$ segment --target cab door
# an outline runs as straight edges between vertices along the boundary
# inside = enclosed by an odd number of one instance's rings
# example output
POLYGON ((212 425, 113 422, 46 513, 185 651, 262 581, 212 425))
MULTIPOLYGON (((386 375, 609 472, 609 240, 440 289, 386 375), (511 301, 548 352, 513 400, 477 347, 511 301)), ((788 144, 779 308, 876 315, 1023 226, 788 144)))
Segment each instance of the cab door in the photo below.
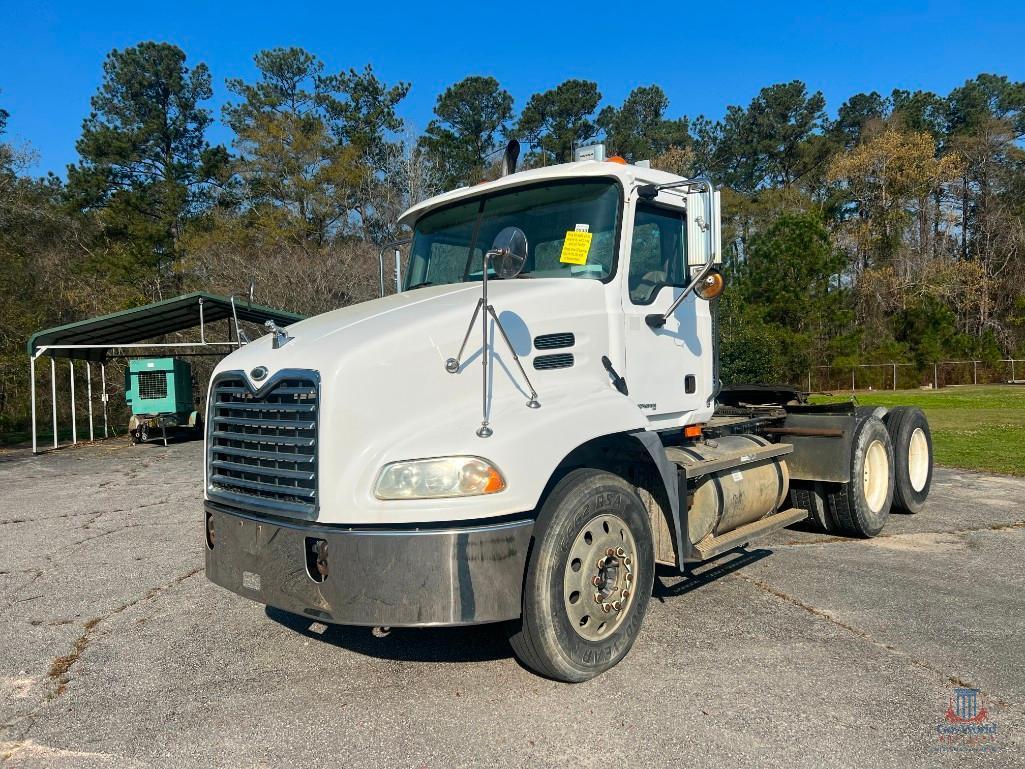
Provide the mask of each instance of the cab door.
POLYGON ((650 328, 644 320, 647 315, 666 312, 688 282, 686 215, 683 208, 638 201, 634 212, 627 279, 624 286, 625 342, 626 379, 629 395, 656 428, 678 426, 707 419, 712 375, 711 319, 707 302, 692 295, 682 302, 662 328, 650 328))

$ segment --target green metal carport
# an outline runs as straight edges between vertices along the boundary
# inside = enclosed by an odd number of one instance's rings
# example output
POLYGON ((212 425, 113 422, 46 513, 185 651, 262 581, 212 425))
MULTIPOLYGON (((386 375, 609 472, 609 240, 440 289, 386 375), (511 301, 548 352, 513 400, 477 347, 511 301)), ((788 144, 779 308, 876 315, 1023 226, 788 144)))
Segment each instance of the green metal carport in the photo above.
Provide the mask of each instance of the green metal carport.
POLYGON ((30 363, 32 438, 32 453, 38 453, 36 418, 36 360, 43 355, 50 356, 53 433, 53 448, 58 448, 56 377, 56 358, 68 358, 72 423, 72 442, 77 444, 77 425, 75 415, 74 361, 85 361, 86 370, 90 441, 93 437, 92 363, 99 363, 101 376, 101 401, 103 405, 104 437, 108 435, 105 363, 110 353, 123 354, 125 350, 220 348, 226 353, 248 341, 238 323, 249 322, 261 325, 271 322, 279 326, 286 326, 303 319, 302 315, 254 304, 249 301, 201 292, 195 292, 165 300, 36 332, 28 341, 30 363), (150 340, 195 327, 199 328, 199 342, 154 342, 150 340), (216 341, 207 339, 208 324, 227 320, 228 339, 216 341))

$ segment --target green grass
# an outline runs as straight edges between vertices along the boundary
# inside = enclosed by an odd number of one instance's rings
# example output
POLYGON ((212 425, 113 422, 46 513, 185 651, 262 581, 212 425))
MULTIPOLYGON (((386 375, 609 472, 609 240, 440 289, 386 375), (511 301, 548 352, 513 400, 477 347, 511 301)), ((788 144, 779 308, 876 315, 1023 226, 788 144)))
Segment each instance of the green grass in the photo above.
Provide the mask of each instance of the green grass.
MULTIPOLYGON (((887 406, 908 405, 920 407, 928 418, 933 438, 935 459, 938 464, 969 469, 1025 476, 1025 386, 966 386, 944 388, 936 391, 910 390, 891 392, 857 392, 858 404, 887 406)), ((814 402, 845 400, 850 396, 817 397, 814 402)))

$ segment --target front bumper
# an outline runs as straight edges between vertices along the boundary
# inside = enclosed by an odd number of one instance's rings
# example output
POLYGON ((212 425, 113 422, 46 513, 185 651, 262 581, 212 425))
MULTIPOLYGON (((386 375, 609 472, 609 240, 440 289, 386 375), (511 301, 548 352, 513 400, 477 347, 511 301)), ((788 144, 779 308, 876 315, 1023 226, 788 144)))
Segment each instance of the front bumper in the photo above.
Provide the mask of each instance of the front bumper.
POLYGON ((272 521, 207 501, 204 510, 213 519, 215 545, 206 549, 206 576, 213 582, 240 595, 289 612, 330 623, 372 626, 460 625, 501 621, 520 617, 523 578, 533 527, 533 520, 422 530, 387 530, 272 521), (311 575, 307 557, 308 539, 328 542, 328 576, 319 583, 311 575))

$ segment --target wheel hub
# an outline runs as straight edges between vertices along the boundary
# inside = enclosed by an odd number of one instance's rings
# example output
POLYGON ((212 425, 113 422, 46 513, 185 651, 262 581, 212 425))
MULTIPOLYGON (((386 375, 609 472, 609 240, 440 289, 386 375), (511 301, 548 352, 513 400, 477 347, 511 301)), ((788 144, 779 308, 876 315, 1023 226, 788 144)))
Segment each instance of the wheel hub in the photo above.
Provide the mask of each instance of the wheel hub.
POLYGON ((570 549, 564 575, 564 601, 568 617, 579 635, 588 640, 600 640, 617 627, 627 612, 633 592, 635 543, 633 537, 624 521, 617 516, 607 514, 598 516, 587 523, 578 533, 570 549))
POLYGON ((871 511, 876 514, 881 511, 885 502, 888 488, 890 468, 886 450, 881 441, 875 440, 868 447, 865 457, 863 471, 863 486, 865 498, 871 511))

